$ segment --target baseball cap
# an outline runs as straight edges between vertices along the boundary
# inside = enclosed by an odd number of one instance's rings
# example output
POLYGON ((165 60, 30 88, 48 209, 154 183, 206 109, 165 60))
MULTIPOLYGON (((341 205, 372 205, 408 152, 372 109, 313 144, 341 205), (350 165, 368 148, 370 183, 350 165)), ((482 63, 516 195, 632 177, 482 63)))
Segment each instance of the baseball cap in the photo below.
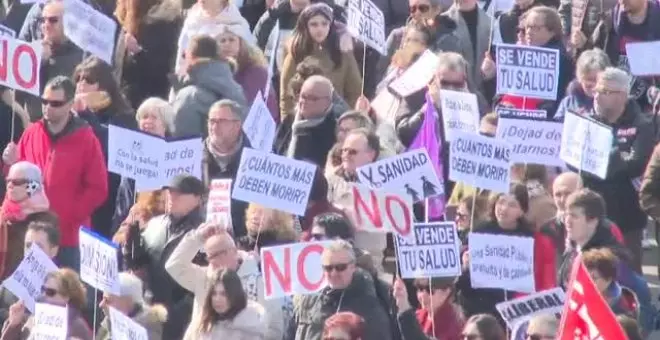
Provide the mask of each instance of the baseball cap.
POLYGON ((206 193, 206 189, 202 181, 193 176, 186 174, 181 174, 176 176, 171 179, 169 184, 163 187, 163 189, 167 189, 175 191, 184 194, 190 194, 198 196, 202 196, 206 193))

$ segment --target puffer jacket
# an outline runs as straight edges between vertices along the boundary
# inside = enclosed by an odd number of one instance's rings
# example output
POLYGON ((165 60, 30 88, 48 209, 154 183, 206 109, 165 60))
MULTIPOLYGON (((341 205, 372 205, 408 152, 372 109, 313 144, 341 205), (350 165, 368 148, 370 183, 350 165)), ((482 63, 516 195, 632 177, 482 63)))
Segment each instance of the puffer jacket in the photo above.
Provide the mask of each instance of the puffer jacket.
MULTIPOLYGON (((146 329, 149 340, 162 340, 163 324, 167 318, 167 311, 165 307, 161 305, 155 305, 151 306, 143 305, 136 305, 135 309, 128 315, 133 321, 146 329)), ((96 339, 101 340, 112 340, 111 325, 109 316, 106 316, 101 323, 96 335, 96 339)))
POLYGON ((259 305, 253 302, 249 302, 247 306, 237 315, 231 320, 224 320, 215 322, 210 332, 202 334, 199 330, 199 319, 193 321, 184 336, 184 340, 213 340, 217 339, 246 340, 262 340, 266 339, 265 335, 266 331, 264 323, 263 308, 259 305))

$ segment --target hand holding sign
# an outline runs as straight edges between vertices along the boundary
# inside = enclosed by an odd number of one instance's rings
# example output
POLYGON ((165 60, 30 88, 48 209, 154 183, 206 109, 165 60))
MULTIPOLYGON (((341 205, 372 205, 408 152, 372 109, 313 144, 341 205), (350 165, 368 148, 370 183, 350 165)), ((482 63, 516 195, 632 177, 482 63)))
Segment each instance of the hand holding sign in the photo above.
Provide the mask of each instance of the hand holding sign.
POLYGON ((489 52, 485 52, 485 57, 483 61, 481 66, 481 70, 482 74, 485 79, 492 79, 496 74, 496 65, 494 61, 492 59, 489 52))
POLYGON ((405 311, 411 308, 408 298, 408 295, 406 287, 402 279, 397 277, 395 280, 393 287, 393 297, 396 303, 397 309, 401 312, 405 311))
POLYGON ((26 309, 22 301, 18 301, 10 306, 9 309, 8 316, 7 320, 9 325, 18 325, 22 324, 26 317, 26 309))

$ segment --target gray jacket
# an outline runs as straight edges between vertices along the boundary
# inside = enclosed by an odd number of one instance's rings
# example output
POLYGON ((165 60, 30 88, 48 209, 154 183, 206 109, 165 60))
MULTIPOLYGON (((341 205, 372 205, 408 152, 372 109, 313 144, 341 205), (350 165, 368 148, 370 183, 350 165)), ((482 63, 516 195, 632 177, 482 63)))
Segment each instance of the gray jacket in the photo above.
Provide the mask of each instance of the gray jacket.
POLYGON ((212 104, 221 99, 229 99, 235 101, 245 108, 243 114, 247 114, 246 100, 243 88, 234 80, 232 72, 229 66, 226 62, 215 60, 199 60, 185 75, 175 81, 173 87, 175 95, 171 103, 175 111, 174 126, 172 133, 173 137, 196 136, 200 135, 207 137, 207 123, 208 111, 212 104))

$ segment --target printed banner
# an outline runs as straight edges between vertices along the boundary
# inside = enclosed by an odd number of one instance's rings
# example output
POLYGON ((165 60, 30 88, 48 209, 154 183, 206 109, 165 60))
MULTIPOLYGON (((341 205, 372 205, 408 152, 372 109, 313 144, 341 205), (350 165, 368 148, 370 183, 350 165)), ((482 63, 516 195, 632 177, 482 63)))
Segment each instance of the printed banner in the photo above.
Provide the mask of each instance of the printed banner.
POLYGON ((460 276, 461 272, 460 251, 461 242, 457 234, 456 227, 454 222, 439 222, 435 223, 415 223, 411 237, 404 238, 396 235, 397 248, 397 259, 402 278, 411 278, 460 276))
POLYGON ((538 315, 549 314, 561 314, 565 299, 565 294, 562 288, 557 287, 515 299, 506 301, 496 304, 496 308, 510 329, 515 329, 516 325, 525 322, 538 315))
POLYGON ((231 214, 231 195, 232 179, 214 179, 211 183, 207 205, 206 218, 207 222, 215 223, 233 229, 231 214))
POLYGON ((348 0, 348 21, 347 28, 350 34, 368 45, 383 55, 386 55, 385 19, 381 10, 370 0, 348 0))
POLYGON ((45 303, 37 303, 35 307, 34 321, 34 325, 30 333, 30 339, 39 340, 68 340, 68 312, 66 307, 59 306, 45 303))
POLYGON ((115 244, 85 227, 80 227, 79 232, 80 264, 80 276, 82 281, 87 283, 98 290, 116 295, 120 295, 119 272, 118 260, 119 252, 119 247, 115 244))
POLYGON ((414 215, 412 209, 412 202, 409 196, 387 191, 380 191, 369 189, 359 185, 352 186, 353 210, 357 230, 378 233, 384 233, 391 232, 405 237, 411 233, 414 215))
POLYGON ((500 117, 497 126, 497 138, 503 140, 508 141, 512 146, 511 160, 515 163, 527 163, 561 167, 565 164, 560 158, 561 139, 563 126, 563 122, 543 121, 528 119, 521 119, 500 117))
POLYGON ((499 106, 496 109, 499 118, 518 118, 533 119, 541 121, 547 119, 547 110, 533 110, 510 108, 499 106))
POLYGON ((358 178, 361 183, 375 189, 405 193, 410 196, 413 203, 422 201, 426 198, 444 194, 444 187, 438 178, 432 164, 426 149, 418 149, 387 158, 361 167, 357 169, 358 178))
POLYGON ((40 96, 40 74, 42 50, 41 41, 30 43, 4 36, 0 40, 2 47, 3 56, 0 65, 0 85, 8 87, 17 90, 29 93, 36 96, 40 96))
POLYGON ((475 94, 467 92, 461 92, 445 90, 440 90, 441 109, 446 140, 452 142, 455 130, 470 133, 477 133, 479 125, 480 117, 477 98, 475 94))
POLYGON ((268 153, 272 152, 272 148, 275 137, 277 126, 262 96, 261 92, 258 92, 250 109, 246 119, 243 124, 243 130, 247 136, 252 147, 253 148, 268 153))
POLYGON ((561 143, 560 154, 560 158, 568 164, 583 171, 591 173, 602 179, 606 179, 610 156, 609 157, 613 142, 613 132, 611 128, 593 120, 593 119, 570 112, 567 112, 564 120, 561 143))
POLYGON ((112 307, 109 307, 110 324, 112 325, 111 331, 112 335, 112 339, 141 340, 149 340, 147 331, 144 327, 134 321, 129 317, 112 307))
POLYGON ((557 100, 557 94, 559 83, 559 68, 560 60, 559 51, 555 49, 507 44, 498 44, 496 63, 497 94, 504 94, 551 100, 557 100))
POLYGON ((264 152, 248 148, 243 148, 239 168, 232 194, 232 198, 246 202, 259 204, 266 207, 291 213, 300 216, 304 215, 307 205, 316 169, 314 164, 264 152))
POLYGON ((469 258, 471 283, 473 288, 494 288, 525 293, 535 293, 534 262, 534 239, 530 237, 509 236, 471 232, 469 236, 469 258))
POLYGON ((510 183, 511 153, 511 146, 508 142, 475 134, 466 133, 459 131, 455 131, 455 135, 450 147, 450 164, 449 179, 456 182, 462 182, 482 189, 491 190, 495 192, 508 192, 510 183))
POLYGON ((41 290, 47 274, 57 270, 57 266, 53 262, 41 249, 39 246, 33 243, 21 262, 14 272, 1 284, 23 302, 25 306, 31 313, 35 313, 35 304, 36 300, 41 294, 41 290))

